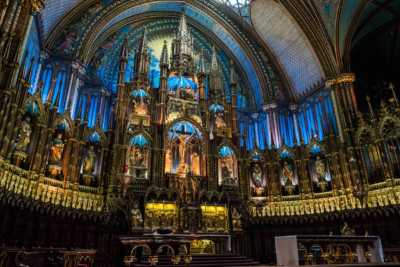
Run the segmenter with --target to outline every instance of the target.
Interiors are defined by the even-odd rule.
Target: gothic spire
[[[168,51],[167,42],[165,39],[164,42],[161,56],[160,61],[160,66],[168,66]]]
[[[183,37],[189,35],[189,34],[186,18],[185,14],[183,14],[180,20],[179,28],[178,33],[178,37]]]
[[[210,92],[214,100],[217,101],[222,97],[223,93],[223,79],[220,67],[217,59],[217,55],[215,47],[213,47],[210,75],[209,79],[210,83]]]
[[[199,69],[199,73],[204,74],[206,73],[206,69],[204,55],[204,51],[203,49],[200,56]]]
[[[147,78],[149,59],[147,47],[147,31],[145,27],[143,33],[143,34],[139,42],[138,48],[136,52],[136,62],[135,67],[136,79],[144,80],[148,79]]]
[[[119,71],[118,82],[120,84],[124,83],[125,77],[125,72],[129,54],[128,49],[128,39],[125,38],[125,39],[121,48],[120,55]]]
[[[212,52],[211,68],[211,72],[217,72],[219,71],[219,67],[218,63],[216,50],[214,46]]]

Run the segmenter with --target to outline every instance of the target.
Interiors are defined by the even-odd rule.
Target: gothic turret
[[[128,60],[128,54],[129,56],[128,47],[128,41],[129,40],[125,39],[123,44],[121,48],[119,63],[119,69],[118,84],[123,84],[125,79],[125,73]]]
[[[173,40],[172,45],[171,66],[173,71],[178,71],[180,74],[193,73],[193,39],[190,32],[187,24],[185,15],[182,15],[180,22],[178,31],[175,39]]]
[[[214,46],[212,55],[211,68],[209,76],[209,83],[210,97],[213,101],[217,102],[221,102],[223,97],[223,79],[221,69],[219,64],[218,63],[216,51]]]
[[[146,29],[144,29],[143,34],[139,42],[136,53],[135,68],[135,80],[146,81],[147,81],[148,77],[149,57],[148,53],[147,40],[147,36]]]

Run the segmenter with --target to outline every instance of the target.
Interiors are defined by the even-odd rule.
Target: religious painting
[[[288,149],[284,148],[279,152],[280,162],[280,181],[282,189],[284,195],[290,195],[294,194],[298,192],[298,178],[297,171],[293,157],[293,155]]]
[[[331,180],[332,182],[332,177],[329,169],[329,165],[321,147],[316,143],[310,145],[310,150],[309,171],[311,176],[313,187],[314,192],[323,192],[332,189]]]
[[[218,157],[218,178],[219,185],[223,185],[238,186],[237,163],[237,161],[235,153],[231,147],[227,146],[221,146],[218,152],[219,159]]]
[[[129,143],[130,145],[127,152],[127,164],[126,174],[136,179],[148,179],[148,173],[150,149],[150,143],[148,139],[142,134],[138,134],[131,138]]]

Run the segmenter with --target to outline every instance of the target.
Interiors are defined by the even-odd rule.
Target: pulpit
[[[384,260],[382,247],[380,238],[376,236],[360,236],[306,235],[298,235],[296,236],[283,236],[275,237],[275,245],[277,261],[277,265],[290,266],[329,264],[343,264],[366,263],[383,263]]]

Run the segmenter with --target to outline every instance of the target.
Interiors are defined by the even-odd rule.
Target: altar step
[[[192,255],[192,261],[189,266],[192,267],[230,267],[251,266],[260,266],[260,263],[248,258],[243,256],[226,254],[227,255],[205,255]],[[159,262],[156,266],[169,267],[173,267],[175,266],[180,267],[184,267],[188,265],[182,263],[178,265],[172,265],[170,257],[166,256],[159,256]],[[144,267],[151,265],[147,263],[142,263],[140,264],[135,264],[134,267]]]

